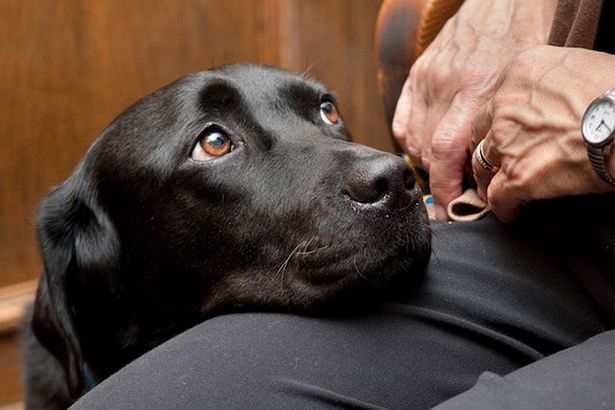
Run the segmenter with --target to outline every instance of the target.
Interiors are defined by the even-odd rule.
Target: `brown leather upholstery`
[[[379,89],[384,100],[385,111],[388,124],[391,124],[396,104],[404,82],[407,77],[411,65],[433,40],[449,18],[454,15],[464,0],[384,0],[379,11],[376,27],[377,72]]]

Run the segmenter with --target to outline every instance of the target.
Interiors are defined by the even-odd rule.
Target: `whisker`
[[[309,65],[303,72],[301,75],[302,77],[307,78],[309,74],[309,72],[317,63],[319,59],[317,59]]]
[[[303,265],[304,261],[304,258],[302,257],[306,254],[309,247],[313,240],[316,239],[316,236],[312,236],[307,242],[304,242],[303,250],[299,251],[298,249],[295,253],[295,255],[299,256],[298,262],[302,263]]]
[[[307,255],[323,250],[327,249],[332,245],[327,245],[307,251],[299,251],[295,253],[298,255]]]
[[[309,247],[314,239],[316,239],[316,236],[312,236],[306,243],[304,247],[302,252],[306,252]]]
[[[353,258],[353,265],[355,270],[359,277],[363,278],[361,279],[367,280],[367,278],[359,269],[356,262],[356,254]]]
[[[304,245],[304,241],[301,241],[291,252],[289,255],[279,268],[274,275],[276,278],[279,274],[280,276],[280,281],[283,282],[285,271],[290,261],[295,254],[302,245]]]

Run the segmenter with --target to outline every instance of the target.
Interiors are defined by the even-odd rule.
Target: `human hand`
[[[415,164],[429,171],[431,190],[436,206],[436,217],[441,220],[446,220],[446,207],[450,201],[461,194],[461,184],[464,173],[469,165],[467,148],[470,140],[472,119],[481,106],[493,95],[495,82],[502,68],[520,51],[538,44],[546,44],[556,4],[554,0],[535,2],[531,0],[466,0],[455,16],[450,19],[423,55],[416,60],[403,87],[397,106],[392,126],[394,135],[400,145],[410,156]]]
[[[510,221],[515,217],[521,205],[533,200],[612,191],[612,187],[601,179],[591,167],[581,132],[581,121],[585,110],[591,101],[613,85],[615,74],[615,57],[608,54],[582,49],[540,46],[519,54],[502,73],[497,82],[495,95],[484,105],[473,121],[470,152],[474,152],[479,142],[484,139],[482,148],[485,158],[497,167],[491,172],[480,164],[476,154],[472,156],[472,166],[479,196],[486,201],[496,216],[503,221]]]

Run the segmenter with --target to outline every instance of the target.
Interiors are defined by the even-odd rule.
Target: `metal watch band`
[[[594,147],[586,143],[586,146],[590,162],[595,171],[604,181],[613,186],[615,186],[615,179],[610,173],[608,167],[609,153],[610,147],[613,145],[612,142],[602,147]],[[608,90],[599,98],[607,97],[612,100],[615,100],[615,88]]]
[[[615,179],[611,175],[606,167],[606,160],[605,149],[609,147],[609,146],[602,148],[598,148],[587,146],[588,153],[590,161],[594,169],[599,176],[606,182],[615,187]]]

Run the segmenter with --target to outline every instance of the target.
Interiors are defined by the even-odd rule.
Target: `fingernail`
[[[435,208],[436,219],[439,221],[447,221],[448,217],[447,213],[444,207],[440,205],[435,205],[434,210]]]

